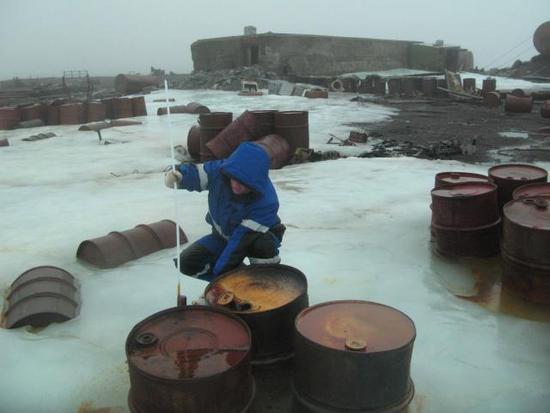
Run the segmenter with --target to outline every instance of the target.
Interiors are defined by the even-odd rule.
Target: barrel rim
[[[527,197],[549,196],[550,196],[550,186],[550,182],[533,182],[521,186],[515,189],[513,192],[512,197],[513,195],[513,200],[516,200]],[[547,194],[528,195],[520,196],[520,192],[524,191],[527,189],[536,187],[538,186],[544,186],[548,187],[549,191],[549,193]]]
[[[300,282],[303,282],[304,286],[304,291],[291,301],[279,307],[261,311],[247,312],[249,311],[226,310],[233,314],[247,316],[264,315],[281,311],[294,304],[305,296],[309,301],[308,290],[308,285],[307,278],[301,270],[291,266],[283,264],[254,264],[241,268],[237,268],[224,273],[219,277],[209,283],[204,290],[204,294],[205,298],[210,289],[221,279],[236,273],[248,270],[253,270],[256,268],[281,268],[289,270],[300,278]],[[209,303],[209,305],[215,308],[224,308],[223,306],[219,306],[215,304]]]
[[[533,225],[531,225],[516,221],[511,219],[506,213],[509,208],[517,203],[522,202],[527,199],[533,198],[534,199],[538,198],[542,198],[546,200],[550,203],[550,195],[540,195],[538,196],[528,197],[513,199],[508,202],[503,206],[502,211],[503,223],[507,222],[511,225],[531,230],[533,230]],[[539,228],[538,231],[549,231],[549,229],[543,228]]]
[[[216,307],[199,305],[188,305],[183,307],[178,306],[165,309],[151,315],[140,321],[130,330],[125,343],[125,352],[128,365],[138,374],[154,381],[168,383],[182,383],[191,382],[195,383],[201,381],[210,381],[228,373],[229,372],[241,368],[244,363],[250,364],[252,345],[252,335],[249,327],[243,320],[225,309]],[[249,343],[246,353],[239,363],[231,366],[225,370],[208,376],[183,378],[168,378],[156,376],[137,367],[130,359],[129,354],[130,340],[134,337],[136,332],[143,324],[161,316],[179,311],[187,311],[210,311],[219,313],[227,316],[242,326],[248,335]]]
[[[498,186],[492,182],[466,182],[462,183],[458,183],[451,186],[446,187],[434,188],[431,191],[431,196],[440,199],[458,201],[462,200],[466,198],[473,198],[478,197],[481,195],[488,195],[498,191]],[[455,196],[457,197],[439,195],[434,191],[443,191],[456,190],[466,186],[472,186],[472,185],[492,187],[490,191],[480,194],[463,194],[460,196]]]
[[[541,167],[535,166],[537,165],[518,163],[509,163],[503,164],[493,166],[488,169],[488,175],[491,179],[510,180],[504,177],[497,176],[492,174],[492,172],[500,168],[509,167],[511,166],[516,167],[527,167],[531,169],[540,171],[545,173],[543,177],[548,177],[548,171]],[[516,181],[522,181],[517,179],[510,179]],[[539,178],[531,178],[534,179],[541,179]]]
[[[323,349],[323,351],[330,351],[339,354],[345,354],[351,357],[363,357],[367,354],[381,354],[389,352],[401,351],[413,345],[417,335],[417,331],[415,323],[407,314],[396,308],[385,304],[364,300],[355,300],[336,300],[319,303],[305,308],[296,316],[294,323],[296,335],[298,335],[310,344],[319,348]],[[355,352],[324,346],[308,338],[299,331],[297,324],[299,319],[307,312],[326,305],[335,304],[340,304],[343,303],[359,303],[379,305],[393,310],[398,312],[410,321],[413,331],[413,335],[409,342],[399,347],[380,351]]]

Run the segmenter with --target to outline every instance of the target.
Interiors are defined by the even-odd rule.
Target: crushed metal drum
[[[170,248],[176,246],[176,223],[167,219],[147,225],[139,225],[132,229],[120,232],[116,231],[112,232],[105,236],[98,238],[83,241],[79,246],[77,252],[77,258],[89,263],[100,268],[113,268],[126,262],[136,259],[163,249]],[[187,242],[187,238],[184,232],[179,228],[181,244]]]
[[[442,255],[453,257],[486,257],[498,254],[499,250],[499,225],[501,221],[499,216],[497,188],[494,184],[483,182],[464,183],[432,190],[432,216],[431,229],[435,250]]]
[[[491,179],[498,187],[499,207],[501,208],[508,202],[513,199],[513,193],[515,189],[527,184],[541,182],[547,182],[548,172],[542,168],[527,164],[504,164],[500,165],[494,166],[488,170],[488,174]]]
[[[145,99],[142,95],[137,97],[131,97],[133,115],[134,117],[141,116],[147,116],[147,111],[146,106]]]
[[[230,112],[213,112],[209,113],[203,113],[199,114],[199,124],[201,129],[200,158],[202,162],[216,159],[214,155],[210,150],[207,144],[213,139],[226,127],[232,122],[233,114]]]
[[[505,111],[509,113],[529,113],[532,111],[533,103],[533,96],[516,96],[512,94],[507,94],[505,101]]]
[[[289,266],[277,264],[267,265],[251,265],[225,273],[208,285],[204,294],[207,301],[210,305],[225,308],[242,319],[249,326],[252,336],[252,362],[256,365],[270,365],[292,357],[294,346],[294,320],[297,314],[308,306],[307,283],[305,275],[297,269]]]
[[[212,154],[218,159],[223,159],[229,157],[234,150],[244,141],[250,141],[260,137],[259,133],[260,131],[257,117],[252,113],[248,111],[244,111],[238,118],[234,120],[222,130],[213,138],[206,145]]]
[[[518,188],[513,191],[513,200],[517,199],[524,198],[540,196],[550,196],[550,183],[544,182],[540,182],[538,183],[527,184]]]
[[[187,105],[179,105],[175,106],[171,106],[169,107],[170,111],[170,114],[185,114],[189,113]],[[159,116],[168,114],[168,108],[166,107],[161,107],[157,109],[157,115]]]
[[[190,128],[188,133],[187,140],[187,149],[190,156],[194,159],[199,160],[200,158],[200,149],[201,133],[201,129],[199,125],[195,125]]]
[[[128,335],[125,347],[129,370],[130,384],[128,403],[132,413],[243,413],[248,411],[255,395],[255,386],[250,364],[251,340],[250,331],[245,323],[237,317],[224,310],[202,306],[181,306],[156,313],[137,324]]]
[[[260,145],[267,152],[270,159],[270,169],[279,169],[283,167],[287,164],[291,157],[290,146],[286,140],[279,136],[274,134],[270,134],[254,142],[256,144]]]
[[[410,367],[416,331],[413,321],[401,311],[385,305],[365,301],[348,300],[323,303],[304,309],[295,320],[296,340],[293,389],[295,397],[295,413],[330,413],[403,412],[414,396],[414,386],[410,376]]]
[[[550,196],[537,196],[517,199],[506,204],[503,210],[504,221],[503,226],[503,283],[513,289],[524,299],[535,303],[550,304]]]
[[[304,97],[312,99],[319,99],[317,98],[327,99],[328,97],[328,91],[323,89],[309,89],[311,90],[306,90],[304,94]]]
[[[483,182],[490,183],[491,181],[488,176],[475,173],[465,172],[440,172],[435,175],[435,183],[434,188],[441,188],[463,183],[476,183]]]
[[[38,266],[30,269],[21,274],[12,284],[8,291],[3,312],[3,325],[7,328],[16,328],[27,325],[35,327],[42,327],[54,322],[63,322],[78,316],[80,301],[80,296],[76,280],[70,273],[60,268],[52,266]]]

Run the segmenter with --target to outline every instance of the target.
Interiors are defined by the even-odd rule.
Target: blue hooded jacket
[[[222,271],[244,235],[248,232],[253,231],[264,233],[281,221],[277,214],[279,206],[277,195],[268,174],[270,164],[270,160],[266,152],[260,146],[250,142],[243,142],[228,159],[205,162],[203,165],[185,164],[180,166],[179,170],[183,176],[180,187],[192,191],[209,190],[208,201],[209,210],[206,216],[206,220],[227,243],[225,248],[219,257],[213,270],[213,275],[219,275]],[[233,192],[230,185],[230,178],[233,178],[252,190],[251,194],[236,196]]]

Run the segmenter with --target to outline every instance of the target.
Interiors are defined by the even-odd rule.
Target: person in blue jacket
[[[278,216],[279,203],[276,192],[268,174],[270,163],[268,155],[261,146],[250,142],[244,142],[226,159],[205,162],[201,165],[191,164],[183,164],[165,174],[166,187],[198,191],[208,190],[208,209],[206,220],[212,227],[212,233],[203,237],[185,249],[180,255],[180,270],[183,274],[209,281],[241,264],[245,257],[249,258],[251,264],[280,263],[279,250],[285,228]]]

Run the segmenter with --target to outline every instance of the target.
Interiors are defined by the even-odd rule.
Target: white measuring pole
[[[179,215],[177,193],[177,183],[174,183],[174,206],[175,212],[176,234],[176,242],[177,252],[176,265],[178,272],[178,296],[179,294],[179,283],[180,261],[180,236],[178,220]],[[168,83],[166,78],[164,82],[165,90],[165,95],[167,107],[167,113],[169,130],[170,146],[171,151],[172,171],[175,172],[176,170],[176,166],[174,146],[174,141],[173,137],[172,128],[170,108],[168,92]]]

